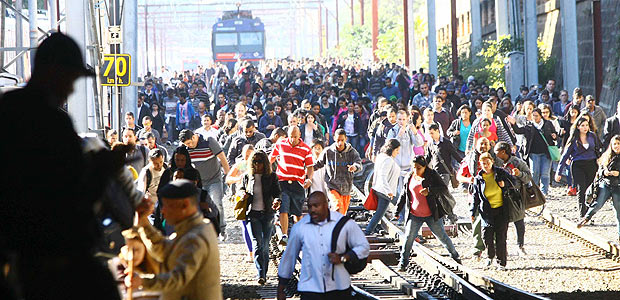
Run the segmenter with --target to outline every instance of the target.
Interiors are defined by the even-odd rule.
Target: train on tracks
[[[238,60],[249,61],[256,65],[260,61],[265,59],[265,28],[259,17],[253,18],[251,10],[240,10],[238,5],[237,11],[225,11],[213,26],[212,31],[212,50],[214,62],[220,62],[226,64],[230,71]]]

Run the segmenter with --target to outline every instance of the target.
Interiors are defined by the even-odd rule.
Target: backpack
[[[344,263],[345,269],[351,274],[356,274],[362,271],[366,267],[367,263],[367,258],[358,258],[347,243],[345,253],[353,254],[348,261]],[[344,226],[351,218],[347,216],[343,216],[338,222],[335,226],[332,232],[331,247],[331,252],[335,253],[336,251],[337,242],[339,235],[341,231]],[[333,268],[332,270],[332,280],[333,278]]]

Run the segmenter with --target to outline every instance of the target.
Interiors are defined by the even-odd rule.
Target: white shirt
[[[377,157],[375,161],[375,172],[373,178],[373,184],[372,188],[376,191],[381,193],[387,196],[390,193],[396,195],[397,190],[398,186],[398,179],[400,175],[401,171],[400,167],[397,164],[393,157],[388,155],[384,153],[380,153]]]
[[[218,132],[219,131],[212,127],[208,130],[207,130],[203,127],[199,127],[201,128],[196,129],[195,133],[200,135],[206,140],[208,140],[209,137],[212,137],[217,140]]]
[[[323,293],[336,290],[345,290],[351,286],[350,275],[343,264],[333,265],[329,262],[328,255],[331,251],[331,239],[333,229],[343,215],[331,210],[328,219],[318,224],[311,223],[310,215],[305,215],[302,220],[293,226],[286,249],[279,264],[278,277],[284,279],[291,279],[299,252],[304,252],[301,261],[301,269],[298,287],[299,292],[310,292]],[[359,259],[369,256],[369,244],[363,232],[355,222],[349,220],[343,227],[337,242],[336,253],[344,254],[347,243]]]
[[[358,135],[355,133],[354,122],[354,114],[348,114],[344,124],[344,129],[347,135],[349,136]]]

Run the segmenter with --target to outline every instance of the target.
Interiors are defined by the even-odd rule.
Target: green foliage
[[[379,60],[387,62],[396,62],[404,59],[404,27],[399,24],[392,18],[382,18],[379,23],[380,26],[376,54]]]
[[[359,26],[361,25],[350,26],[352,25],[344,26],[341,36],[340,48],[334,48],[335,53],[329,53],[330,55],[334,55],[354,59],[358,59],[362,58],[363,50],[372,47],[371,33],[371,29],[369,25]]]

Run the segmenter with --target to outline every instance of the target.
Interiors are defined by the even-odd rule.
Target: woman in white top
[[[370,221],[365,231],[366,234],[371,234],[375,229],[379,222],[386,212],[390,202],[397,192],[398,181],[401,170],[394,159],[399,153],[401,150],[401,146],[398,140],[394,139],[389,139],[385,143],[375,161],[373,184],[371,192],[375,192],[378,200],[377,210]]]

